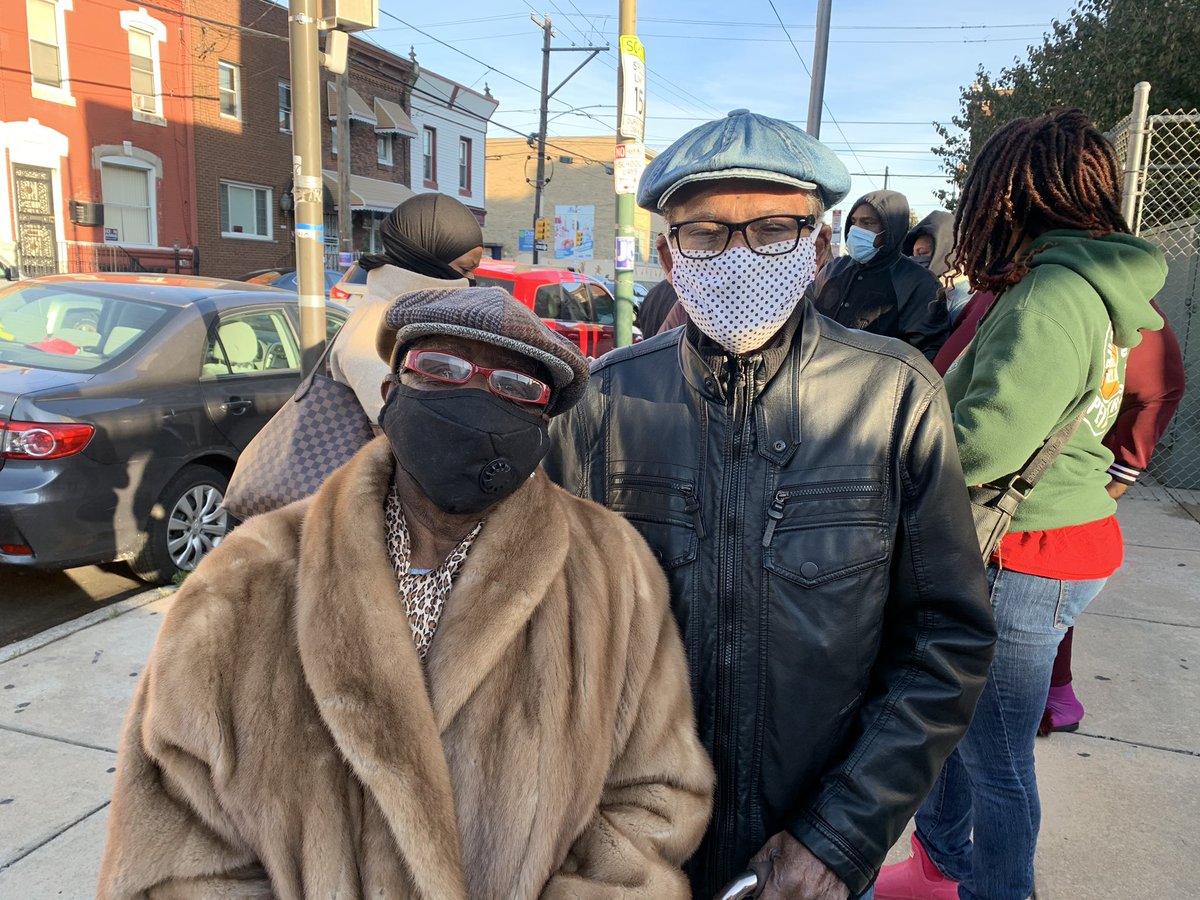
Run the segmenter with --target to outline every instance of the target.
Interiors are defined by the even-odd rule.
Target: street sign
[[[620,72],[622,81],[619,132],[625,138],[641,143],[644,139],[644,132],[646,109],[646,76],[644,47],[635,35],[620,35]]]
[[[619,195],[630,194],[635,194],[646,164],[644,145],[639,143],[616,144],[614,158],[614,171],[615,193]]]
[[[517,233],[518,235],[518,252],[532,252],[535,245],[535,235],[533,229],[519,229]]]
[[[545,252],[549,250],[550,246],[549,242],[545,241],[536,241],[535,248],[540,252]]]

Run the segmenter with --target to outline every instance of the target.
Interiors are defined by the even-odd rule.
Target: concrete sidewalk
[[[1200,878],[1200,599],[1200,523],[1187,512],[1197,498],[1141,486],[1122,502],[1119,515],[1127,540],[1127,563],[1080,620],[1075,643],[1074,682],[1088,712],[1080,732],[1039,741],[1038,760],[1044,816],[1038,863],[1039,900],[1128,900],[1189,895]],[[0,893],[7,900],[92,897],[100,859],[120,728],[125,710],[171,597],[151,593],[34,640],[0,649]],[[907,836],[893,849],[893,862],[907,855]]]

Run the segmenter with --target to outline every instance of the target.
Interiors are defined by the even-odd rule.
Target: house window
[[[460,193],[469,195],[471,191],[471,159],[472,141],[467,138],[460,138],[459,145],[458,178]]]
[[[27,21],[28,25],[31,81],[31,94],[35,98],[74,106],[76,101],[70,96],[70,88],[66,47],[64,13],[73,9],[73,0],[26,0]]]
[[[136,244],[152,246],[156,244],[156,218],[153,170],[112,161],[101,161],[101,182],[104,205],[104,224],[106,233],[111,229],[116,232],[116,242],[123,244]]]
[[[377,135],[377,160],[380,165],[390,166],[394,165],[393,148],[393,140],[391,135]]]
[[[143,8],[135,11],[127,10],[120,12],[121,27],[128,32],[128,46],[130,57],[130,83],[133,118],[138,121],[165,126],[166,122],[163,117],[161,75],[160,46],[167,36],[166,26],[148,15]]]
[[[224,61],[218,61],[220,114],[225,117],[240,119],[241,115],[240,80],[240,67]]]
[[[426,186],[436,187],[437,173],[436,130],[430,127],[423,128],[422,141],[423,176]]]
[[[331,143],[331,149],[332,155],[337,156],[338,154],[338,129],[336,125],[330,125]]]
[[[136,29],[129,29],[129,44],[131,71],[131,88],[133,99],[133,107],[135,111],[153,115],[161,115],[160,98],[157,88],[158,80],[154,56],[153,37],[149,33]]]
[[[27,8],[32,76],[34,83],[57,89],[61,88],[63,83],[62,64],[62,50],[59,27],[57,5],[51,0],[27,0]]]
[[[278,88],[279,128],[281,132],[292,133],[292,100],[290,83],[285,81],[278,81]]]
[[[220,185],[220,222],[222,237],[249,239],[270,239],[272,226],[271,217],[272,205],[270,188],[222,181]]]

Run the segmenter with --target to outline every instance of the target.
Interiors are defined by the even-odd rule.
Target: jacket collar
[[[441,744],[441,735],[522,631],[566,561],[565,518],[551,485],[541,473],[492,511],[454,584],[423,672],[386,550],[384,502],[394,464],[387,438],[378,438],[326,482],[313,498],[306,515],[297,576],[297,639],[304,671],[321,716],[348,763],[377,802],[412,873],[419,897],[465,897],[460,841],[448,765]]]

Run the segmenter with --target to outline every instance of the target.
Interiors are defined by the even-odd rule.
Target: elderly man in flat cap
[[[688,324],[600,359],[582,403],[555,422],[547,471],[568,489],[623,514],[647,540],[665,570],[689,659],[699,730],[718,774],[714,819],[688,870],[695,897],[705,899],[754,859],[772,861],[766,900],[834,900],[863,894],[968,724],[987,672],[995,630],[943,384],[917,350],[899,341],[846,328],[816,314],[802,298],[830,238],[821,214],[848,193],[849,174],[827,147],[785,122],[739,110],[687,133],[649,165],[640,184],[638,203],[663,214],[670,228],[662,255]]]
[[[689,898],[681,866],[699,844],[711,810],[712,769],[695,732],[685,660],[661,570],[638,533],[617,515],[568,494],[536,470],[549,444],[547,422],[575,404],[587,384],[587,362],[509,295],[497,288],[431,289],[400,297],[385,314],[378,347],[392,374],[378,437],[307,499],[248,520],[199,566],[178,592],[138,689],[123,734],[99,898],[369,898],[440,900],[595,898]]]

